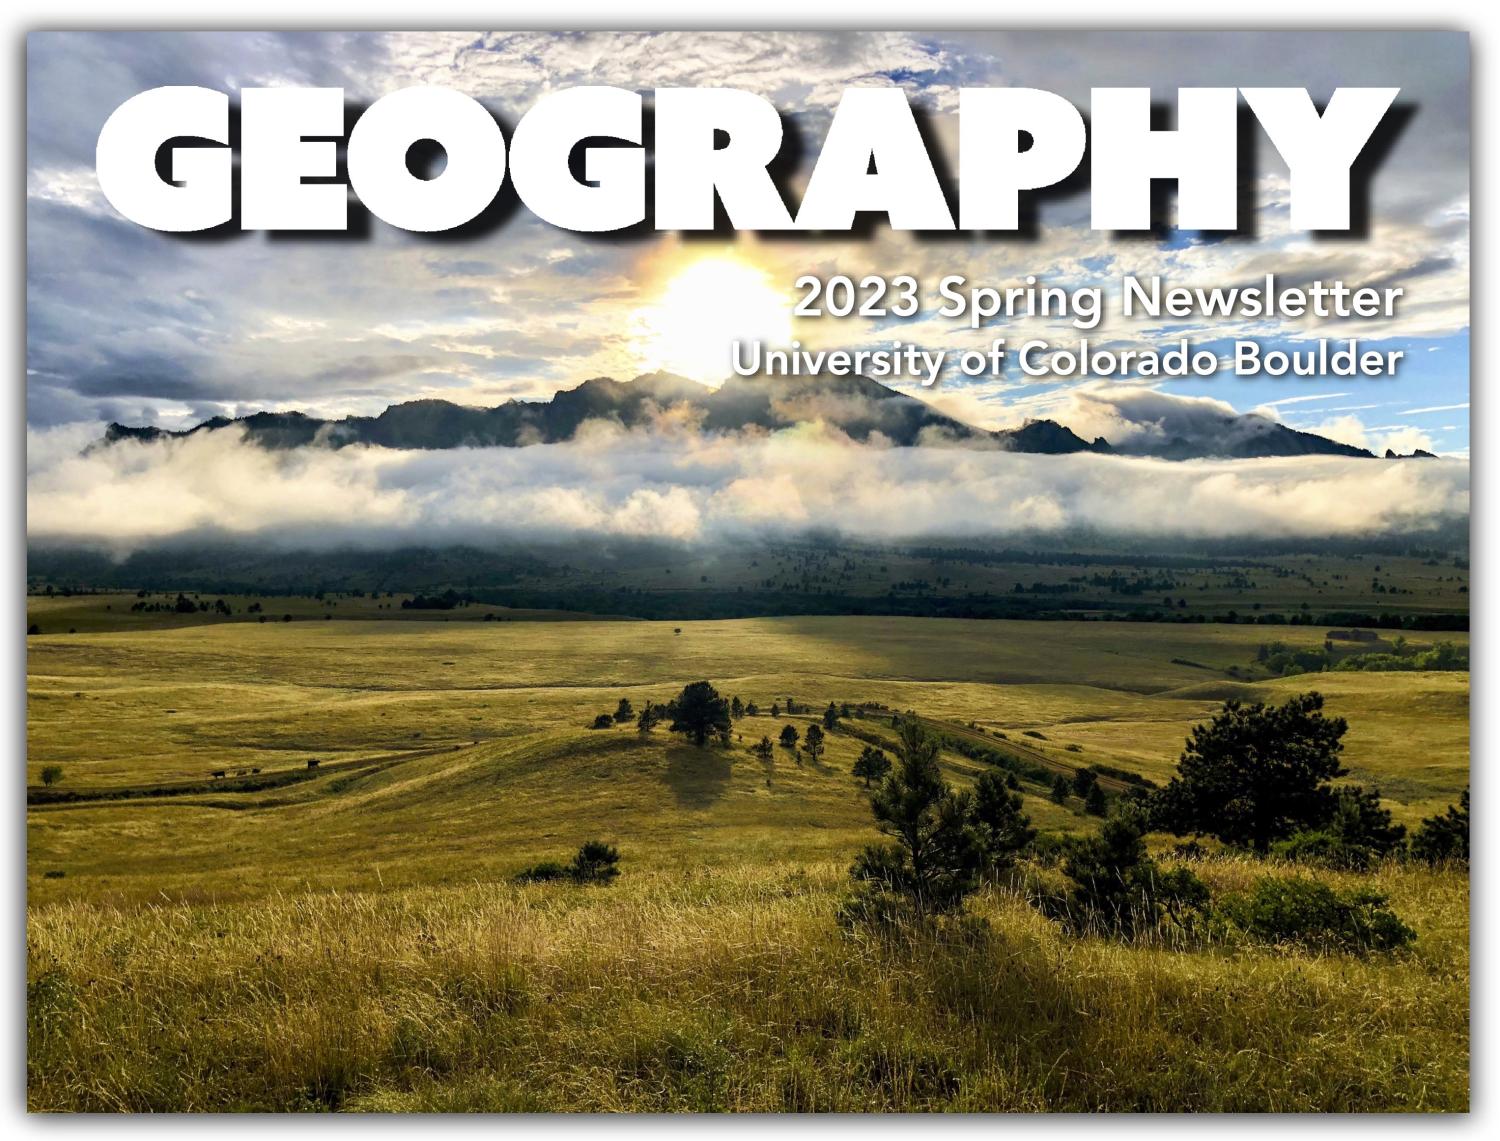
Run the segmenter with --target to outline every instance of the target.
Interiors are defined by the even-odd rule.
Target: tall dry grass
[[[648,874],[627,865],[620,883],[606,888],[488,883],[381,893],[308,895],[221,906],[169,905],[124,909],[75,901],[32,910],[28,934],[29,1105],[36,1110],[1462,1110],[1468,1102],[1467,881],[1462,873],[1385,868],[1375,878],[1422,936],[1409,954],[1365,959],[1223,945],[1187,950],[1066,936],[1013,893],[993,888],[969,908],[985,922],[889,939],[843,935],[832,918],[846,881],[841,866]],[[1204,861],[1199,872],[1225,889],[1264,870],[1231,859]]]

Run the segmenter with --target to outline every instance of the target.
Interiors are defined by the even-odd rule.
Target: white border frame
[[[25,579],[25,32],[69,28],[570,28],[759,28],[947,30],[969,28],[1192,29],[1443,29],[1467,31],[1472,35],[1471,205],[1486,200],[1474,189],[1491,184],[1492,159],[1484,143],[1494,137],[1495,87],[1486,60],[1500,46],[1500,4],[1436,0],[1416,6],[1381,0],[1313,6],[1292,0],[1208,7],[1202,0],[1144,0],[1136,4],[1088,2],[1019,6],[976,0],[940,0],[920,6],[889,0],[846,2],[776,0],[706,7],[683,0],[629,5],[551,0],[544,7],[448,0],[429,10],[390,0],[319,6],[275,0],[207,9],[200,3],[166,0],[147,9],[75,0],[12,0],[4,12],[6,58],[12,67],[0,149],[15,165],[0,190],[7,220],[3,312],[14,379],[0,406],[10,412],[0,476],[4,481],[5,545],[0,564],[0,596],[9,615],[0,662],[0,746],[10,791],[1,849],[10,923],[0,944],[0,1078],[5,1122],[23,1136],[209,1127],[292,1138],[353,1130],[499,1129],[512,1136],[563,1136],[606,1131],[641,1135],[702,1129],[804,1136],[935,1129],[1071,1136],[1100,1130],[1253,1133],[1267,1128],[1288,1139],[1355,1133],[1467,1134],[1480,1130],[1493,1135],[1500,1120],[1494,1086],[1495,987],[1485,971],[1474,972],[1471,995],[1471,1113],[1465,1117],[1305,1116],[1264,1121],[1254,1116],[1095,1117],[829,1118],[560,1117],[334,1119],[226,1115],[213,1119],[51,1118],[25,1115],[24,1025],[25,817],[24,795],[25,703],[24,597]],[[1485,322],[1471,322],[1471,465],[1474,493],[1472,582],[1482,581],[1490,565],[1495,519],[1485,519],[1493,479],[1484,445],[1500,440],[1500,409],[1475,390],[1472,362],[1482,359],[1488,339]],[[1488,822],[1495,803],[1481,766],[1492,740],[1496,691],[1491,668],[1496,627],[1486,582],[1473,597],[1474,651],[1471,768],[1480,817]],[[1479,210],[1473,210],[1471,313],[1481,312],[1487,271],[1494,264],[1497,240]],[[1493,908],[1483,897],[1472,909],[1471,959],[1477,966],[1495,945]],[[1473,884],[1493,883],[1496,847],[1476,832]]]

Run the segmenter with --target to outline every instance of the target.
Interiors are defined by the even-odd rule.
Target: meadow
[[[1370,875],[1319,871],[1330,883],[1374,883],[1419,936],[1407,952],[1363,957],[1208,940],[1187,947],[1068,934],[1032,908],[1023,878],[989,885],[968,907],[983,923],[892,939],[846,934],[834,921],[854,852],[876,837],[865,791],[849,770],[867,738],[887,732],[887,710],[915,710],[946,732],[975,735],[1058,767],[1099,764],[1165,782],[1190,728],[1232,697],[1271,701],[1315,687],[1350,725],[1345,758],[1353,780],[1379,785],[1396,819],[1411,826],[1453,801],[1468,782],[1468,673],[1337,673],[1256,679],[1258,645],[1322,646],[1321,627],[807,617],[708,622],[421,620],[166,623],[28,637],[28,1088],[33,1109],[1200,1109],[1453,1110],[1468,1106],[1468,874],[1389,862]],[[588,727],[620,702],[664,701],[700,677],[761,708],[735,723],[731,748],[697,749],[665,731]],[[612,886],[516,883],[517,872],[597,837],[620,847],[622,877]],[[779,748],[765,761],[749,748],[789,722],[804,730],[829,701],[868,705],[815,761]],[[1227,852],[1192,861],[1216,892],[1298,869]],[[1046,833],[1089,832],[1098,820],[1024,781],[1025,809]],[[963,787],[985,764],[947,749],[945,775]],[[807,712],[771,717],[789,696]],[[1171,859],[1172,838],[1152,837],[1152,849]],[[30,616],[74,600],[37,599]]]

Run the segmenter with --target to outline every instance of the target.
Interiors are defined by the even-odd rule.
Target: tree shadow
[[[675,745],[668,748],[666,755],[666,782],[681,807],[706,808],[724,795],[730,783],[732,766],[730,752],[710,744],[701,749],[688,745]]]

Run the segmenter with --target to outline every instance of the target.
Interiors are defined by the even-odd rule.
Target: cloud
[[[1102,436],[1119,451],[1141,454],[1175,442],[1184,442],[1195,449],[1226,451],[1275,429],[1275,409],[1266,406],[1264,412],[1241,413],[1225,401],[1205,396],[1184,396],[1141,385],[1091,382],[1060,390],[1046,403],[1045,414],[1069,427],[1078,435],[1089,440]]]
[[[1415,415],[1469,409],[1471,403],[1467,402],[1411,409],[1405,410],[1404,415]]]
[[[1387,449],[1408,455],[1416,449],[1432,452],[1437,448],[1428,431],[1415,426],[1400,424],[1369,427],[1355,415],[1345,414],[1326,419],[1306,429],[1313,432],[1352,446],[1361,447],[1382,456]]]
[[[629,431],[597,422],[566,444],[424,452],[370,448],[266,450],[230,430],[154,445],[130,443],[79,453],[88,433],[76,427],[28,433],[28,537],[32,543],[101,546],[121,554],[170,539],[248,538],[292,548],[370,547],[399,542],[499,544],[516,537],[658,537],[701,543],[825,528],[869,538],[980,538],[1081,529],[1144,536],[1320,538],[1423,530],[1468,513],[1468,464],[1452,460],[1407,463],[1331,458],[1179,463],[1097,455],[1039,456],[980,449],[862,445],[817,424],[760,435],[704,437],[688,431]]]
[[[1263,409],[1273,409],[1287,405],[1349,397],[1352,393],[1346,392],[1334,392],[1332,393],[1320,393],[1283,398],[1264,402],[1259,407]]]
[[[1088,440],[1102,434],[1119,451],[1140,453],[1179,438],[1197,447],[1227,449],[1263,434],[1281,421],[1280,406],[1302,398],[1266,404],[1251,413],[1240,413],[1226,402],[1214,398],[1185,396],[1138,385],[1117,385],[1095,382],[1057,391],[1044,412]],[[1407,456],[1417,449],[1432,452],[1440,450],[1429,431],[1409,423],[1368,424],[1353,412],[1388,407],[1383,403],[1328,409],[1317,422],[1286,425],[1381,455],[1388,449]]]

